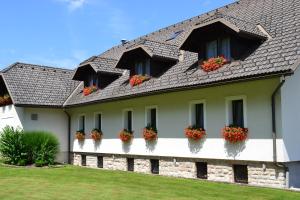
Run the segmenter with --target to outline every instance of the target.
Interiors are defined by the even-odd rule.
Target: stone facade
[[[141,173],[150,174],[151,172],[151,167],[150,160],[146,159],[144,159],[136,158],[134,161],[134,171],[137,172]]]
[[[159,171],[160,169],[159,174],[169,176],[179,177],[190,178],[196,178],[196,166],[194,162],[188,161],[183,161],[176,159],[162,159],[160,160]]]
[[[248,168],[248,175],[249,179],[248,180],[249,184],[254,185],[265,186],[282,188],[286,187],[286,175],[284,169],[277,167],[272,164],[255,164],[249,163]]]
[[[160,157],[158,158],[154,158],[159,160],[159,175],[188,178],[197,178],[197,170],[195,162],[207,162],[207,180],[213,181],[235,183],[234,177],[233,164],[247,165],[248,175],[248,184],[251,185],[271,187],[284,188],[286,187],[286,175],[284,169],[276,166],[272,163],[234,161],[216,160],[208,160],[173,158]],[[127,159],[125,156],[117,155],[101,155],[103,158],[103,168],[110,170],[118,170],[127,171]],[[149,174],[151,173],[151,166],[150,157],[142,156],[131,156],[134,160],[134,172]],[[98,162],[97,155],[86,155],[86,167],[97,168]],[[75,153],[73,157],[73,164],[81,167],[81,154]]]
[[[214,181],[227,182],[234,182],[233,176],[233,172],[232,165],[228,164],[223,161],[210,161],[207,166],[208,180]]]
[[[97,164],[98,163],[97,156],[86,156],[86,165],[87,167],[96,168],[98,167]]]
[[[112,155],[113,156],[104,156],[103,159],[103,167],[104,169],[117,170],[127,171],[127,163],[126,158],[124,158]]]

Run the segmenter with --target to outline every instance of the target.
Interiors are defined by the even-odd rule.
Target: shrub
[[[28,161],[31,163],[35,163],[35,165],[37,161],[43,161],[43,165],[50,165],[54,164],[56,155],[58,153],[59,149],[59,143],[57,138],[52,134],[47,132],[40,131],[37,131],[33,132],[25,132],[24,137],[24,142],[26,147],[26,151],[28,155]]]
[[[23,140],[23,131],[19,129],[16,129],[12,127],[7,126],[2,130],[0,138],[0,152],[3,158],[10,164],[17,165],[25,163],[26,165],[27,159],[27,155],[25,150],[25,146]]]

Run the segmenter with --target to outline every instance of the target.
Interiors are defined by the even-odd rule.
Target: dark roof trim
[[[224,80],[213,82],[206,84],[199,84],[188,86],[175,87],[175,88],[162,89],[149,92],[144,92],[139,94],[135,94],[118,97],[115,97],[111,98],[92,101],[83,103],[79,103],[71,105],[64,106],[64,108],[79,107],[77,106],[89,105],[97,103],[112,102],[112,101],[123,100],[129,99],[135,97],[141,97],[154,95],[163,93],[168,92],[175,92],[179,91],[197,89],[202,88],[213,87],[226,84],[230,84],[234,83],[243,82],[254,80],[268,79],[270,78],[279,77],[283,75],[288,76],[292,75],[294,71],[290,70],[284,70],[286,71],[279,72],[262,74],[257,76],[257,75],[250,76],[246,77],[241,77],[237,78],[229,79],[225,81]]]
[[[226,26],[232,30],[237,33],[244,33],[250,35],[251,35],[260,39],[264,39],[264,40],[268,38],[267,35],[264,36],[252,33],[241,29],[237,26],[229,21],[223,18],[218,18],[211,20],[207,22],[196,24],[193,28],[189,30],[188,34],[187,34],[179,45],[179,49],[181,49],[184,44],[194,30],[199,29],[212,24],[217,23],[221,23]]]
[[[37,108],[50,108],[57,109],[61,109],[64,107],[61,105],[44,105],[28,104],[14,104],[14,106],[18,107],[22,107]]]
[[[11,99],[13,104],[14,104],[15,100],[14,102],[14,97],[13,97],[11,92],[9,88],[6,79],[5,81],[4,73],[0,72],[0,76],[1,76],[3,80],[7,90]],[[12,65],[10,68],[13,67]]]

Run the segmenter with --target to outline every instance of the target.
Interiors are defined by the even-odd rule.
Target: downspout
[[[65,108],[63,110],[66,115],[67,115],[68,121],[68,164],[71,164],[71,117],[69,113],[67,112]]]
[[[285,82],[285,76],[282,76],[279,84],[276,88],[272,94],[271,100],[272,112],[272,129],[273,147],[273,162],[277,167],[284,168],[286,175],[286,187],[289,187],[289,173],[288,166],[287,168],[284,164],[280,163],[277,162],[277,144],[276,142],[277,138],[276,121],[276,96],[284,84]]]

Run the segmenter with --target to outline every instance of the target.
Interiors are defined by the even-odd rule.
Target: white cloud
[[[70,11],[72,11],[76,10],[80,8],[85,4],[86,4],[87,1],[85,0],[59,0],[59,1],[67,4]]]

